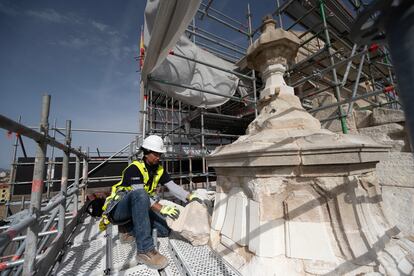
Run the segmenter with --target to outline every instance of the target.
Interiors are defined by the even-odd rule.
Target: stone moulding
[[[385,157],[385,155],[388,151],[386,147],[375,143],[355,144],[339,143],[335,145],[330,144],[320,145],[311,144],[307,145],[301,141],[297,141],[288,145],[278,146],[273,146],[278,143],[246,143],[234,144],[224,148],[218,148],[207,158],[209,166],[214,167],[245,167],[268,166],[304,166],[317,165],[340,164],[367,163],[377,162]],[[242,147],[247,150],[241,151]]]

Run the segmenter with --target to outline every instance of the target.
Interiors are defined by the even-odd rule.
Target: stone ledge
[[[243,167],[243,170],[239,167],[215,167],[216,175],[219,176],[256,177],[272,177],[276,176],[293,177],[299,176],[304,177],[331,176],[344,176],[359,175],[365,173],[372,172],[375,168],[377,162],[366,162],[368,163],[356,164],[340,164],[320,165],[298,166],[279,166],[257,167]]]
[[[237,153],[207,157],[208,163],[210,167],[248,167],[271,166],[300,166],[319,165],[367,163],[376,162],[385,159],[387,152],[380,148],[362,149],[364,148],[353,148],[355,149],[332,150],[303,151],[299,152],[286,152],[282,151],[278,152]]]

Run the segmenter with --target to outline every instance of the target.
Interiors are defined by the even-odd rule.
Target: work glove
[[[205,203],[203,201],[196,192],[192,192],[188,197],[189,202],[197,201],[198,203],[203,204]]]
[[[167,216],[175,220],[179,217],[180,211],[174,206],[165,205],[161,208],[160,212],[163,216]]]
[[[106,215],[102,215],[101,219],[99,223],[99,231],[103,232],[104,231],[106,230],[108,224],[109,225],[110,223]]]

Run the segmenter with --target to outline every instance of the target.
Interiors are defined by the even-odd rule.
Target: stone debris
[[[171,218],[167,218],[167,224],[171,229],[179,234],[187,240],[194,246],[198,246],[205,245],[208,243],[210,235],[210,230],[211,218],[205,205],[195,201],[188,204],[184,207],[176,205],[180,210],[180,217],[176,220],[172,220]]]

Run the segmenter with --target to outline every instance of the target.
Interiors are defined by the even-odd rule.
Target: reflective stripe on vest
[[[128,192],[132,190],[132,186],[122,186],[124,179],[125,172],[131,165],[135,165],[139,170],[143,176],[144,188],[147,193],[151,196],[154,196],[157,186],[162,175],[164,171],[163,166],[159,165],[155,174],[153,177],[152,183],[148,183],[149,177],[148,171],[145,165],[144,161],[140,160],[141,161],[134,161],[125,168],[122,173],[122,177],[119,182],[112,186],[111,191],[111,195],[106,198],[106,201],[102,209],[103,209],[105,212],[111,202],[113,207],[121,198],[118,194],[121,190],[122,191]]]

